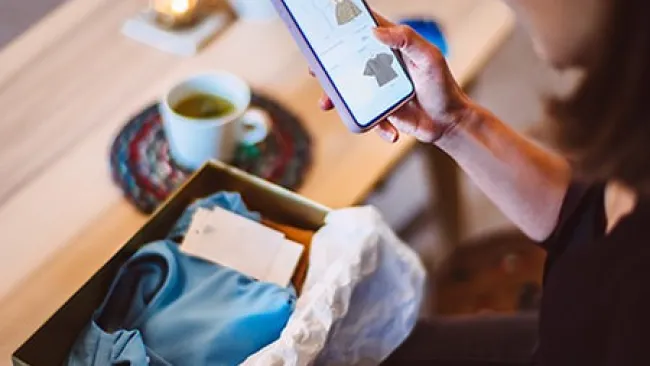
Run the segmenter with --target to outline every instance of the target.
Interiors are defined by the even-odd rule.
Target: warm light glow
[[[171,9],[174,13],[181,14],[185,13],[189,10],[190,6],[190,0],[171,0]]]

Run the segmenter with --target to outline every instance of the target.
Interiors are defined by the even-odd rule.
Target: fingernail
[[[396,142],[396,135],[394,132],[390,132],[385,130],[380,130],[380,134],[382,138],[388,142],[392,143]]]

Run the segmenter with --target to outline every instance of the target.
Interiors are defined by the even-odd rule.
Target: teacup
[[[197,169],[210,159],[216,159],[227,163],[231,162],[238,145],[243,143],[251,145],[262,141],[268,135],[270,123],[267,113],[259,109],[250,107],[252,94],[249,86],[240,78],[228,72],[211,72],[193,76],[172,87],[164,96],[160,104],[161,114],[165,133],[169,142],[171,155],[175,162],[189,169]],[[198,106],[193,98],[214,99],[207,107]]]

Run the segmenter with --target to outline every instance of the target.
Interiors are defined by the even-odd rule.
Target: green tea
[[[183,99],[175,105],[173,109],[177,113],[186,117],[200,119],[209,119],[225,117],[235,112],[236,108],[234,104],[226,99],[218,96],[206,94],[194,94]]]

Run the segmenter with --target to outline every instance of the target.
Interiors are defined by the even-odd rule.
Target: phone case
[[[292,36],[298,45],[301,51],[307,60],[310,67],[322,86],[324,90],[331,99],[336,109],[342,120],[349,130],[355,133],[363,133],[373,128],[384,119],[407,103],[414,97],[415,92],[408,96],[404,101],[387,111],[375,121],[371,124],[367,126],[363,126],[357,123],[354,117],[341,96],[323,68],[317,57],[312,50],[306,38],[298,27],[283,0],[271,0],[281,18],[288,28]],[[394,52],[402,67],[404,65],[400,55]],[[362,1],[366,9],[368,9],[366,2]]]

